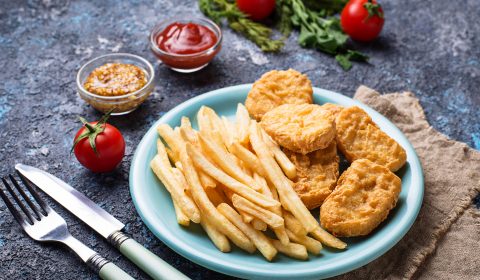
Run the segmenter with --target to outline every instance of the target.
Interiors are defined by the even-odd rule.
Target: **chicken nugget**
[[[336,137],[339,149],[345,156],[349,162],[359,159],[367,159],[381,165],[385,166],[394,172],[401,168],[406,163],[406,152],[397,142],[382,131],[377,126],[366,112],[357,106],[353,106],[342,110],[338,115],[336,119]]]
[[[353,162],[349,168],[340,176],[335,189],[326,199],[321,207],[320,214],[321,226],[337,236],[349,237],[366,235],[373,231],[381,222],[385,220],[389,213],[396,205],[401,189],[401,179],[387,168],[372,162],[366,159],[360,159]]]
[[[273,70],[266,73],[258,80],[254,84],[247,97],[245,105],[249,113],[258,121],[260,121],[265,113],[283,104],[297,104],[312,103],[312,98],[313,90],[310,81],[307,76],[293,69],[290,69],[286,71]]]
[[[335,125],[333,115],[328,111],[321,108],[321,106],[313,104],[284,104],[266,113],[262,119],[260,124],[265,130],[279,145],[297,153],[306,154],[316,150],[326,148],[335,137]]]
[[[307,208],[311,210],[320,206],[326,198],[334,190],[339,174],[339,158],[337,154],[336,142],[333,140],[327,148],[318,150],[305,155],[297,153],[284,149],[285,153],[294,164],[296,166],[297,174],[293,187]]]

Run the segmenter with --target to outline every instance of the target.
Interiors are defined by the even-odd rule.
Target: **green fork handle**
[[[120,252],[135,264],[142,270],[155,280],[191,280],[189,278],[154,254],[136,241],[130,238],[121,232],[113,233],[109,239],[112,244],[120,250]]]

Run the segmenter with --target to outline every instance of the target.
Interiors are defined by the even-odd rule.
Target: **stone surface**
[[[418,95],[430,122],[435,128],[453,138],[480,150],[480,41],[478,19],[480,4],[477,0],[465,0],[460,10],[456,1],[382,1],[387,18],[381,38],[372,43],[356,46],[371,57],[370,64],[355,64],[351,71],[345,73],[331,57],[315,51],[302,49],[297,45],[295,35],[290,38],[284,51],[278,54],[264,54],[249,42],[224,28],[225,33],[223,50],[208,67],[197,73],[188,75],[176,73],[159,64],[148,49],[147,37],[151,28],[160,20],[177,14],[200,15],[195,1],[110,1],[63,1],[59,0],[29,1],[0,1],[0,59],[2,67],[0,74],[0,174],[12,172],[15,163],[20,162],[37,166],[60,176],[91,198],[126,224],[126,231],[158,255],[193,279],[226,279],[223,275],[205,269],[181,257],[155,238],[144,225],[136,213],[128,192],[128,170],[134,150],[143,135],[155,120],[179,103],[199,94],[222,87],[252,82],[266,71],[291,67],[308,74],[314,85],[351,96],[361,83],[383,92],[410,90]],[[69,152],[73,136],[80,126],[76,115],[81,115],[90,120],[98,119],[101,115],[85,104],[75,93],[75,75],[80,66],[91,58],[111,52],[127,52],[141,55],[154,62],[157,75],[157,90],[142,107],[127,116],[111,118],[111,123],[123,131],[127,144],[127,155],[119,168],[111,174],[93,174],[84,169]],[[0,279],[94,279],[98,278],[76,257],[62,246],[36,243],[25,236],[4,206],[0,202]],[[66,219],[74,235],[125,269],[135,277],[142,279],[147,277],[85,225],[54,203],[54,208]]]

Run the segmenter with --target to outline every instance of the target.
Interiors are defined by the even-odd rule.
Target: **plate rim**
[[[210,91],[196,96],[181,103],[170,110],[153,123],[144,135],[135,150],[131,163],[129,175],[129,186],[130,194],[136,210],[142,221],[155,236],[159,240],[181,256],[203,267],[231,276],[247,278],[294,278],[301,277],[302,279],[324,277],[331,277],[349,272],[371,262],[384,254],[400,241],[410,229],[414,223],[423,204],[424,188],[424,179],[422,166],[415,150],[410,142],[400,129],[387,118],[375,110],[357,100],[341,94],[314,86],[314,95],[328,94],[328,98],[344,101],[348,103],[353,103],[365,110],[371,115],[381,119],[399,133],[407,146],[406,149],[409,154],[408,161],[411,165],[412,175],[412,184],[418,185],[419,192],[415,202],[414,209],[407,209],[408,219],[403,218],[396,227],[395,236],[388,238],[387,243],[381,242],[376,243],[373,248],[353,256],[349,256],[349,260],[329,267],[323,270],[321,268],[297,270],[287,274],[277,274],[272,270],[247,268],[223,261],[219,263],[217,258],[174,242],[175,235],[168,229],[158,229],[149,222],[149,214],[142,204],[138,202],[134,185],[137,159],[144,148],[149,136],[162,121],[176,115],[199,101],[221,94],[231,94],[237,90],[249,90],[253,84],[239,84]]]

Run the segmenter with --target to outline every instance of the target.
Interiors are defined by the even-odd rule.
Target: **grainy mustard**
[[[119,96],[128,94],[137,91],[146,85],[147,79],[145,71],[137,66],[131,64],[113,63],[107,63],[93,70],[87,78],[84,84],[84,88],[91,93],[104,96]]]

